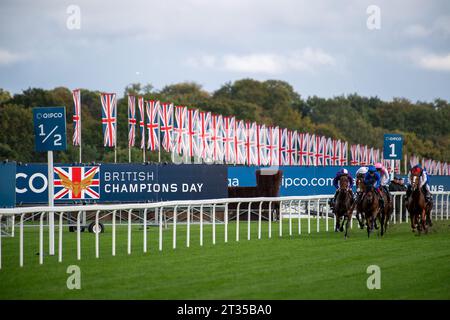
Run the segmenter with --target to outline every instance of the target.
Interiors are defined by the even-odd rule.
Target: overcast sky
[[[116,92],[121,95],[126,85],[133,82],[150,83],[159,90],[165,85],[185,81],[195,81],[211,92],[226,82],[248,77],[261,80],[278,79],[288,81],[302,97],[317,95],[323,97],[354,93],[390,100],[394,97],[430,101],[436,98],[450,99],[450,1],[402,1],[360,0],[344,1],[254,0],[118,1],[72,0],[36,1],[0,0],[0,87],[15,93],[30,87],[51,88],[61,86]],[[77,13],[70,4],[80,9],[80,20],[76,19]],[[379,20],[372,6],[379,7]]]

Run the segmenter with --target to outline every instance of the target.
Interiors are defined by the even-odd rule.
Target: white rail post
[[[262,211],[262,207],[263,201],[261,201],[259,207],[258,225],[258,239],[261,239],[261,229]]]
[[[20,259],[19,257],[20,263],[20,267],[23,267],[24,262],[23,251],[24,251],[23,244],[23,224],[24,214],[21,214],[20,219],[19,239],[20,243]],[[1,224],[1,220],[0,218],[0,222]],[[0,233],[0,237],[1,239],[1,235]]]
[[[132,217],[131,212],[132,214],[132,209],[128,210],[128,219],[127,236],[127,252],[129,256],[131,253],[131,240],[132,242],[131,235],[131,221]]]
[[[40,217],[39,234],[39,264],[43,265],[44,247],[44,240],[43,221],[43,217],[44,217],[46,212],[42,212]]]
[[[2,267],[2,255],[1,253],[2,249],[1,248],[2,246],[1,237],[2,239],[1,234],[1,224],[2,216],[0,213],[0,271]]]
[[[329,208],[328,204],[325,205],[326,209],[326,232],[330,231],[329,230]],[[329,199],[325,200],[328,201],[328,200]]]
[[[312,233],[311,232],[311,228],[310,213],[310,200],[307,201],[308,211],[308,234]]]
[[[301,235],[301,200],[298,200],[298,234]]]
[[[163,245],[163,234],[162,236],[163,230],[163,207],[160,208],[159,219],[159,251],[162,251]],[[186,245],[189,246],[189,245],[190,244]],[[189,235],[189,232],[188,233]],[[189,239],[188,240],[189,242]]]
[[[397,195],[395,194],[394,193],[393,198],[393,223],[396,224],[396,198]]]
[[[450,193],[447,194],[446,209],[446,218],[448,221],[449,217],[449,199]]]
[[[81,225],[80,220],[82,212],[83,211],[79,211],[77,215],[77,252],[77,260],[81,260]]]
[[[247,227],[247,239],[250,240],[251,238],[251,234],[250,236],[251,230],[250,224],[251,218],[251,206],[252,202],[249,202],[248,208],[248,212]]]
[[[320,229],[319,213],[320,211],[320,199],[318,199],[317,202],[317,211],[316,218],[317,224],[316,229],[318,233]]]
[[[213,206],[213,210],[212,217],[213,221],[212,230],[213,228],[212,233],[213,243],[215,246],[216,242],[216,226],[215,222],[216,218],[215,220],[216,210],[216,205],[214,202]]]
[[[203,246],[203,204],[201,204],[200,209],[200,246]]]
[[[292,204],[293,200],[292,199],[289,203],[289,235],[292,236]]]
[[[116,210],[113,210],[112,217],[112,256],[115,256],[116,252]]]
[[[407,209],[406,207],[405,213],[405,217],[406,223],[410,222],[408,221],[409,217],[409,213]],[[406,203],[405,204],[406,206]]]
[[[282,201],[280,201],[279,214],[279,237],[282,237],[282,205],[283,205]]]
[[[239,241],[239,214],[241,202],[238,202],[236,214],[236,241]]]
[[[269,235],[268,233],[268,237],[270,240],[272,233],[272,223],[271,225],[272,219],[272,211],[271,209],[272,201],[269,201],[269,205],[268,209],[269,211],[268,218],[269,222],[268,231]]]
[[[403,195],[400,196],[399,211],[399,223],[401,224],[403,221],[403,216],[402,218],[403,212]],[[406,206],[406,202],[405,205],[405,219],[406,217],[406,210],[407,212]]]
[[[145,208],[143,214],[143,252],[146,253],[147,253],[147,208]]]
[[[96,258],[99,258],[99,232],[97,232],[96,233],[95,229],[94,229],[95,239],[95,252]],[[94,228],[96,228],[97,228],[97,231],[99,231],[99,216],[100,210],[97,210],[96,212],[95,219],[95,223]]]
[[[186,242],[186,246],[189,247],[190,245],[190,223],[191,209],[191,205],[188,205],[187,212],[187,229]]]
[[[224,242],[227,243],[228,241],[228,201],[225,205],[225,213],[224,211],[225,219],[225,224],[224,229],[225,227]]]
[[[178,205],[175,205],[173,215],[173,249],[176,249],[176,231],[177,215],[177,211]]]
[[[444,194],[442,194],[441,197],[441,220],[445,219],[444,218]]]
[[[60,212],[59,221],[59,231],[58,248],[58,262],[62,262],[62,249],[63,231],[63,220],[64,212]]]

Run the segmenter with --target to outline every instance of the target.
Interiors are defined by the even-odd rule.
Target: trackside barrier
[[[228,226],[230,215],[229,204],[235,204],[236,237],[235,241],[240,242],[240,230],[239,225],[242,221],[242,215],[247,213],[247,240],[251,240],[251,215],[257,214],[257,225],[258,229],[257,238],[261,239],[263,203],[268,205],[268,225],[268,238],[272,238],[272,223],[278,222],[279,228],[279,237],[283,236],[283,220],[288,218],[289,236],[293,236],[293,227],[294,219],[297,218],[298,228],[298,235],[302,233],[301,225],[303,219],[307,219],[307,226],[308,234],[311,234],[311,217],[316,214],[317,233],[320,229],[320,219],[325,220],[325,230],[329,232],[329,222],[331,211],[328,205],[328,201],[334,195],[318,195],[314,196],[265,197],[251,198],[231,198],[189,201],[173,201],[150,203],[98,205],[14,208],[10,209],[0,209],[0,219],[15,217],[19,217],[19,266],[24,267],[24,217],[28,214],[37,214],[39,218],[39,264],[44,264],[44,219],[51,211],[59,215],[58,263],[63,261],[63,217],[72,213],[76,213],[76,254],[77,260],[81,260],[81,218],[88,211],[95,212],[95,257],[100,258],[99,223],[101,214],[111,215],[112,237],[112,256],[116,256],[116,215],[118,210],[126,210],[128,214],[127,235],[127,254],[131,254],[132,235],[131,228],[131,223],[133,211],[143,211],[142,225],[143,229],[143,252],[147,253],[147,225],[148,213],[154,210],[155,216],[159,229],[158,250],[163,251],[163,226],[168,223],[164,212],[172,212],[173,240],[172,248],[176,249],[177,224],[186,224],[186,247],[190,247],[190,226],[195,223],[200,225],[200,247],[204,244],[204,231],[205,217],[210,217],[210,224],[212,224],[212,243],[216,244],[216,222],[224,224],[224,241],[228,243]],[[434,200],[432,215],[433,219],[449,219],[449,200],[450,192],[432,192]],[[392,192],[393,197],[394,213],[391,218],[393,223],[408,222],[408,213],[404,206],[404,200],[405,192]],[[221,222],[216,216],[216,210],[223,207],[224,218]],[[0,270],[2,267],[2,237],[0,237]],[[177,215],[186,214],[186,222],[178,221]],[[275,202],[279,202],[279,213],[273,210]],[[194,222],[194,211],[199,213],[199,220]],[[333,214],[333,230],[336,223],[336,218]],[[245,210],[243,204],[248,204]],[[208,215],[206,209],[210,209]]]

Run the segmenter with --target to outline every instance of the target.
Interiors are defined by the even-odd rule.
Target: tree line
[[[384,101],[376,97],[366,97],[355,94],[336,96],[332,98],[323,98],[315,96],[304,98],[287,82],[276,80],[259,81],[251,79],[244,79],[226,83],[212,93],[206,91],[198,83],[186,82],[166,86],[159,90],[148,84],[133,83],[126,87],[122,95],[117,94],[118,118],[118,162],[128,162],[127,94],[141,95],[146,99],[153,99],[196,108],[202,110],[268,125],[276,125],[301,132],[307,132],[347,141],[351,144],[362,144],[381,149],[383,144],[383,133],[401,133],[404,137],[404,153],[450,163],[450,103],[440,98],[431,102],[419,101],[413,102],[405,98],[395,98],[391,101]],[[32,108],[40,106],[66,106],[68,145],[67,151],[55,153],[55,162],[70,163],[78,161],[78,147],[73,147],[71,140],[73,129],[72,120],[73,106],[72,91],[62,86],[50,90],[39,88],[30,88],[13,95],[0,88],[0,160],[6,160],[24,162],[46,162],[46,154],[35,152],[32,117]],[[113,162],[114,156],[113,150],[103,147],[103,139],[101,121],[100,91],[81,89],[82,117],[82,140],[83,162]],[[132,151],[133,162],[142,162],[142,153],[136,146]],[[157,161],[158,157],[156,152],[147,152],[147,161]],[[170,154],[162,153],[162,161],[170,161]],[[137,147],[139,145],[140,133],[136,130]]]

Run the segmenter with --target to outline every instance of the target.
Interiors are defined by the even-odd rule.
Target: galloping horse
[[[339,188],[334,207],[334,213],[336,216],[336,222],[335,231],[343,231],[344,225],[345,220],[347,220],[345,228],[345,239],[348,235],[349,225],[352,217],[352,213],[349,209],[352,207],[353,198],[351,192],[348,188],[349,182],[347,176],[341,176],[339,182]],[[342,225],[340,225],[342,217],[343,218]]]
[[[358,202],[353,204],[350,210],[353,212],[356,206],[356,217],[358,221],[360,228],[360,229],[364,229],[364,217],[362,214],[362,205],[361,207],[362,202],[361,200],[363,195],[365,192],[364,176],[363,174],[359,174],[356,178],[356,188],[358,195]]]
[[[384,206],[381,210],[381,237],[386,232],[391,215],[393,212],[393,200],[392,196],[388,196],[385,192],[382,192],[382,197],[384,202]]]
[[[373,230],[376,224],[376,220],[379,215],[380,208],[379,205],[379,200],[378,196],[375,191],[373,186],[368,186],[361,202],[361,209],[365,216],[366,223],[368,236],[370,238],[370,234]]]
[[[426,233],[428,232],[427,221],[431,226],[430,207],[426,203],[425,196],[419,185],[419,177],[416,175],[412,175],[412,179],[411,184],[412,192],[408,201],[407,206],[408,211],[410,215],[411,221],[411,228],[413,233],[417,227],[419,235],[423,229]]]

